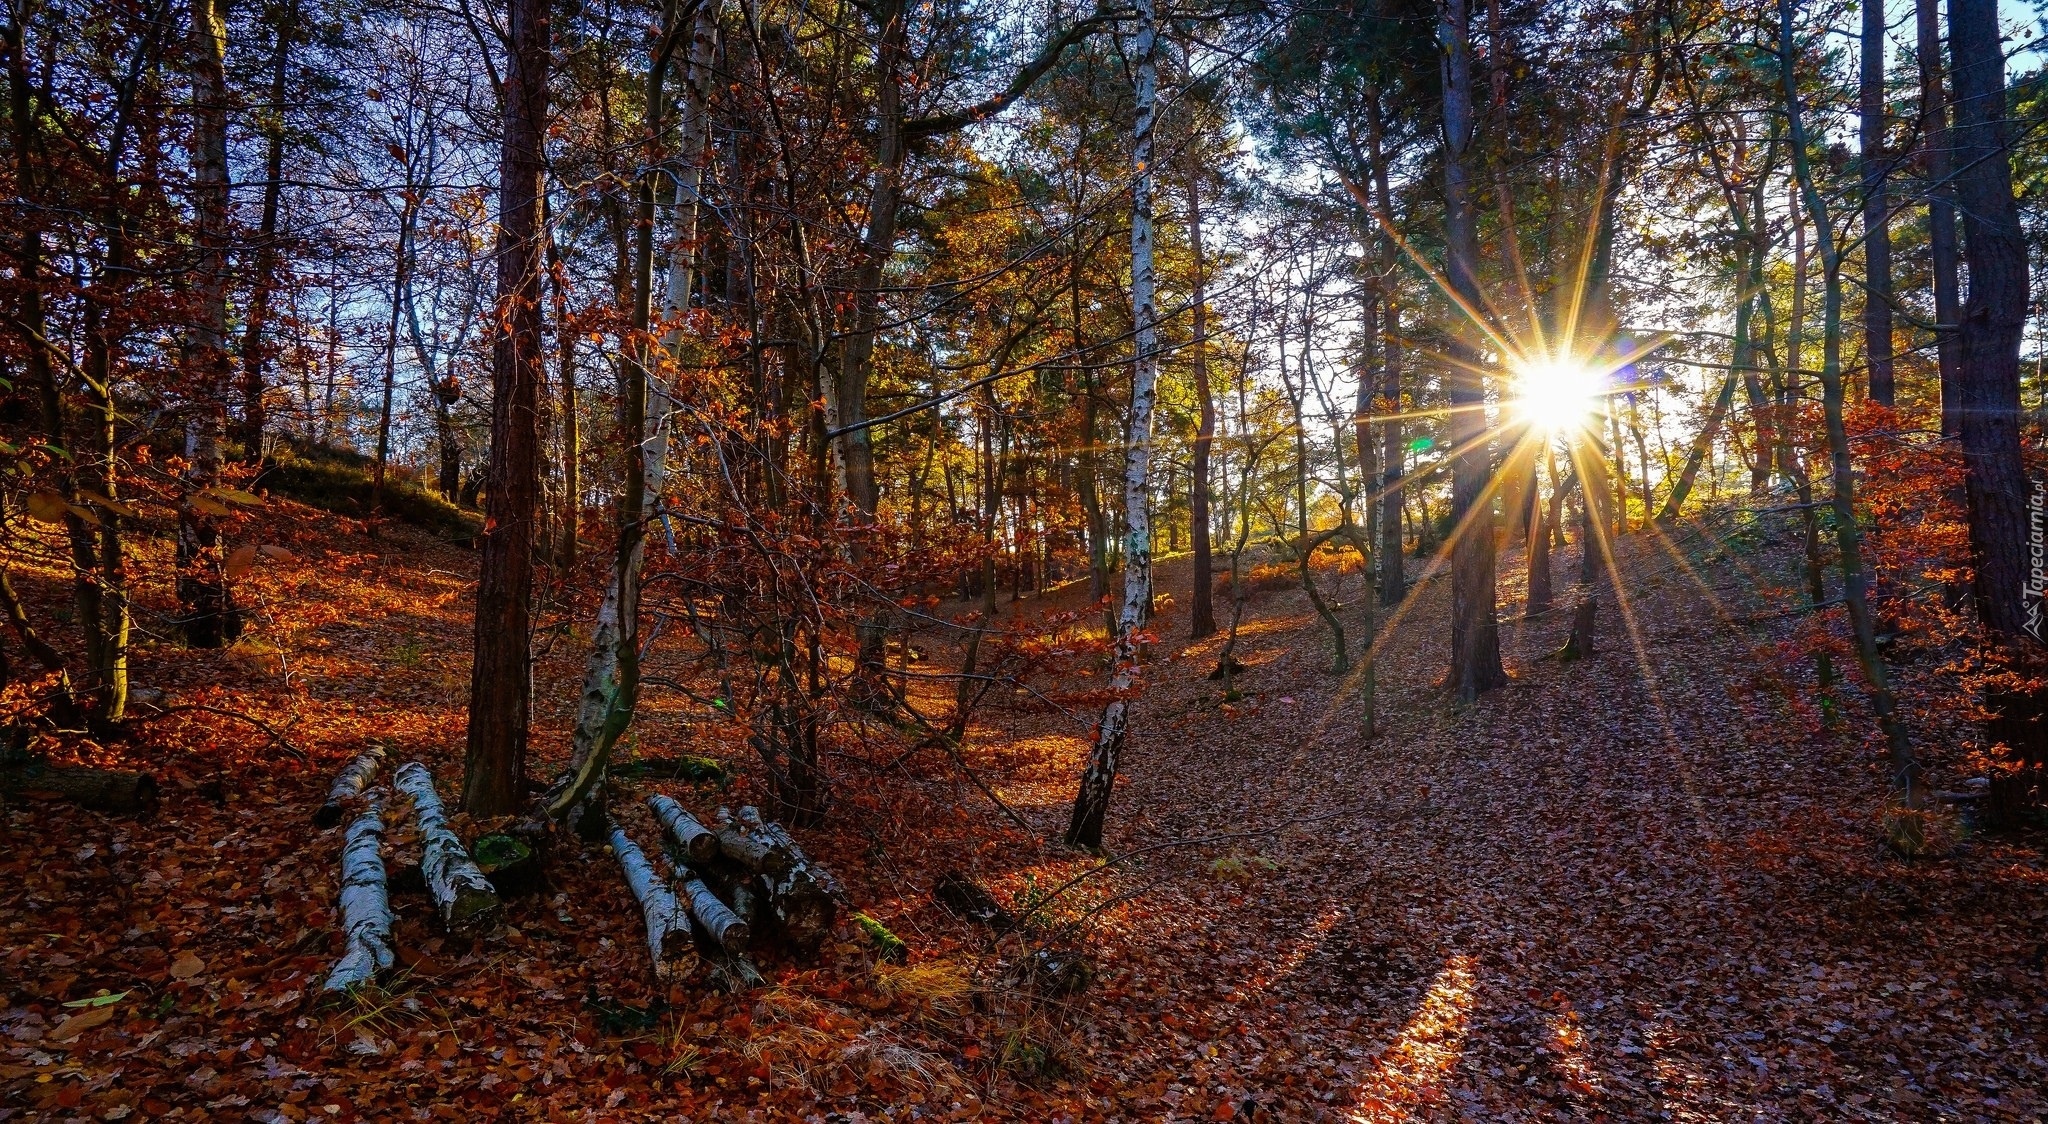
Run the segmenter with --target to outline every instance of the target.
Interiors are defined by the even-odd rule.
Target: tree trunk
[[[1382,289],[1381,327],[1382,367],[1378,396],[1382,432],[1380,546],[1378,557],[1378,593],[1382,606],[1397,606],[1406,594],[1402,541],[1405,448],[1403,444],[1401,372],[1403,347],[1398,276],[1399,250],[1390,232],[1382,228],[1379,237],[1379,272]],[[1369,152],[1373,167],[1373,187],[1381,215],[1392,222],[1393,204],[1383,147],[1384,125],[1377,86],[1370,90],[1368,108]]]
[[[1157,106],[1156,9],[1154,0],[1136,0],[1136,26],[1133,38],[1135,105],[1132,158],[1131,303],[1134,319],[1134,365],[1124,477],[1127,534],[1122,605],[1112,654],[1111,701],[1105,706],[1080,783],[1065,840],[1070,846],[1100,848],[1105,818],[1129,724],[1130,699],[1138,671],[1139,635],[1150,587],[1151,551],[1148,498],[1153,422],[1159,364],[1157,341],[1159,319],[1153,253],[1154,132]]]
[[[420,830],[423,849],[421,869],[444,926],[452,931],[480,928],[491,924],[500,905],[496,890],[469,855],[460,838],[447,823],[445,812],[426,766],[413,761],[397,769],[392,786],[411,800]]]
[[[265,339],[277,265],[283,169],[287,131],[284,121],[291,50],[298,23],[297,5],[288,3],[277,16],[270,88],[270,120],[267,125],[261,217],[257,237],[257,252],[242,349],[243,379],[243,410],[238,438],[247,462],[261,461],[267,420],[265,363],[267,346]]]
[[[716,27],[717,4],[701,4],[691,25],[680,120],[681,151],[676,160],[676,227],[671,245],[664,318],[672,325],[664,334],[661,362],[644,349],[629,380],[624,427],[631,440],[624,468],[625,489],[619,505],[617,554],[587,658],[569,766],[554,783],[543,804],[549,819],[575,827],[585,816],[617,740],[630,725],[637,704],[640,636],[638,614],[647,522],[657,508],[665,481],[673,398],[667,387],[681,374],[685,334],[681,323],[694,282],[696,201],[706,135],[703,102]],[[642,177],[637,254],[634,276],[633,328],[644,338],[652,326],[653,240],[657,159],[671,37],[684,34],[671,25],[651,60],[647,83],[649,171]],[[677,18],[673,2],[667,16]]]
[[[1545,457],[1548,478],[1551,490],[1547,510],[1542,501],[1539,488],[1532,482],[1529,499],[1530,513],[1526,551],[1527,563],[1527,588],[1525,600],[1525,617],[1534,617],[1549,612],[1552,606],[1553,586],[1550,551],[1551,535],[1558,520],[1564,489],[1559,479],[1553,442],[1546,440]]]
[[[1961,378],[1961,350],[1958,332],[1961,317],[1954,187],[1949,181],[1952,165],[1944,75],[1939,0],[1915,0],[1925,178],[1928,184],[1929,232],[1929,256],[1936,321],[1935,337],[1940,375],[1941,432],[1944,437],[1958,437],[1961,433],[1958,400]]]
[[[192,272],[194,315],[189,338],[189,368],[196,408],[187,426],[185,496],[180,505],[177,540],[179,623],[188,645],[218,649],[236,638],[241,628],[226,575],[218,525],[194,498],[213,483],[219,471],[230,367],[227,346],[228,315],[229,191],[227,161],[226,16],[223,0],[190,0],[190,46],[193,107],[192,163],[196,262]]]
[[[1451,656],[1447,685],[1458,702],[1467,703],[1507,682],[1501,662],[1496,611],[1495,548],[1488,486],[1492,470],[1487,449],[1484,380],[1478,372],[1481,355],[1468,341],[1476,325],[1457,326],[1447,374],[1451,416],[1453,514]],[[1466,163],[1472,137],[1473,117],[1467,0],[1438,0],[1440,67],[1443,98],[1446,270],[1453,295],[1475,317],[1484,306],[1477,278],[1478,254],[1475,211]]]
[[[340,912],[345,944],[344,952],[322,986],[323,993],[345,993],[372,982],[395,966],[392,932],[394,920],[388,899],[385,867],[381,856],[382,802],[379,791],[366,794],[365,808],[348,827],[342,855],[342,884],[340,892]]]
[[[1892,333],[1893,324],[1887,179],[1890,170],[1885,145],[1886,109],[1885,86],[1885,4],[1874,1],[1863,4],[1859,99],[1866,277],[1863,325],[1869,399],[1890,408],[1895,402]]]
[[[151,774],[134,771],[52,766],[32,757],[9,758],[0,761],[0,794],[59,800],[92,810],[118,814],[154,815],[159,805],[159,785]]]
[[[1960,385],[1957,400],[1964,457],[1977,614],[1987,627],[2011,640],[2027,634],[2043,643],[2040,596],[2029,575],[2027,483],[2019,446],[2020,402],[2018,353],[2029,304],[2027,250],[2012,189],[2003,55],[1994,0],[1950,0],[1950,39],[1956,108],[1953,142],[1958,170],[1956,184],[1970,284],[1960,323]]]
[[[1194,270],[1192,299],[1194,336],[1191,362],[1199,413],[1198,428],[1191,448],[1190,527],[1193,556],[1193,586],[1190,607],[1190,638],[1197,641],[1218,632],[1213,603],[1214,580],[1211,535],[1210,461],[1217,420],[1208,366],[1206,285],[1207,266],[1202,239],[1202,213],[1200,203],[1200,169],[1191,167],[1187,174],[1188,230]]]
[[[531,604],[538,481],[538,394],[545,375],[541,315],[543,252],[540,216],[550,61],[549,9],[542,0],[508,0],[508,53],[502,89],[503,138],[501,147],[492,414],[486,509],[474,619],[474,651],[462,808],[477,818],[515,812],[523,798],[531,700]]]
[[[1823,360],[1821,370],[1824,410],[1834,478],[1833,508],[1846,603],[1861,667],[1874,713],[1890,747],[1894,795],[1909,809],[1920,809],[1923,799],[1921,775],[1908,734],[1898,713],[1887,671],[1876,643],[1874,623],[1868,600],[1870,574],[1861,555],[1861,534],[1854,508],[1855,472],[1844,422],[1844,396],[1840,365],[1842,284],[1839,257],[1828,211],[1812,179],[1794,65],[1793,0],[1779,0],[1779,50],[1795,180],[1816,232],[1817,247],[1823,270]]]

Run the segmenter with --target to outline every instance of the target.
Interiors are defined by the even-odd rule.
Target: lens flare
[[[1530,423],[1550,433],[1563,433],[1583,427],[1595,409],[1604,389],[1604,373],[1575,358],[1542,358],[1520,365],[1516,373],[1518,390],[1515,408]]]

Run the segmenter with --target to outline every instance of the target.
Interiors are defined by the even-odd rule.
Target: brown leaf
[[[225,569],[229,579],[238,579],[245,575],[252,567],[257,554],[257,547],[245,545],[233,551],[226,560]]]
[[[205,970],[205,962],[193,952],[188,950],[180,953],[170,966],[169,973],[173,979],[189,979],[198,975]]]
[[[110,1005],[85,1009],[64,1019],[49,1035],[49,1040],[55,1042],[68,1042],[86,1031],[105,1024],[113,1019],[116,1008]]]

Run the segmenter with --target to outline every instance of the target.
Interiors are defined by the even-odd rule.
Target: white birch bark
[[[640,849],[615,822],[609,834],[609,842],[622,867],[626,882],[641,906],[653,968],[657,979],[667,979],[674,961],[688,957],[693,951],[687,915],[667,883]]]
[[[392,914],[388,899],[385,867],[381,858],[382,810],[381,792],[374,790],[365,795],[365,809],[348,827],[342,855],[342,884],[340,892],[340,910],[346,949],[321,988],[326,993],[341,993],[371,982],[393,967]]]
[[[1130,434],[1125,453],[1124,490],[1127,529],[1123,596],[1113,654],[1112,700],[1104,708],[1066,837],[1069,845],[1099,847],[1107,808],[1129,722],[1131,693],[1138,679],[1139,632],[1144,623],[1150,579],[1151,555],[1148,495],[1154,407],[1156,399],[1158,314],[1154,262],[1153,200],[1155,179],[1153,159],[1157,93],[1156,0],[1140,0],[1135,4],[1138,25],[1134,40],[1136,114],[1132,154],[1133,183],[1131,295],[1135,322],[1135,355],[1130,412]]]
[[[393,777],[394,787],[411,799],[422,838],[422,872],[444,926],[451,930],[473,928],[489,924],[500,904],[495,890],[447,822],[445,812],[427,768],[417,761],[402,766]]]
[[[341,821],[346,803],[363,793],[382,766],[385,750],[373,746],[353,760],[333,781],[326,800],[314,816],[315,825],[323,828],[330,827]]]
[[[700,861],[707,860],[718,854],[719,846],[717,836],[673,799],[663,794],[652,794],[647,799],[648,807],[683,855],[690,859]]]
[[[676,205],[662,313],[668,327],[663,336],[662,363],[647,370],[647,412],[642,437],[643,496],[648,516],[659,514],[675,399],[670,384],[681,369],[689,295],[694,286],[700,185],[708,131],[705,109],[720,0],[709,0],[699,8],[692,30],[679,112],[681,145],[674,174]],[[646,547],[643,534],[624,558],[615,559],[614,571],[599,608],[574,727],[570,768],[557,782],[545,805],[548,818],[561,821],[586,799],[601,778],[611,750],[630,721],[637,690],[626,690],[619,673],[621,645],[638,643],[638,590]]]

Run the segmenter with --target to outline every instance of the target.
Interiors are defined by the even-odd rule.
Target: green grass
[[[256,483],[276,494],[329,511],[360,518],[370,515],[375,461],[362,453],[324,446],[280,444]],[[387,515],[453,541],[471,540],[481,531],[481,517],[430,491],[408,472],[388,470],[381,504]]]

